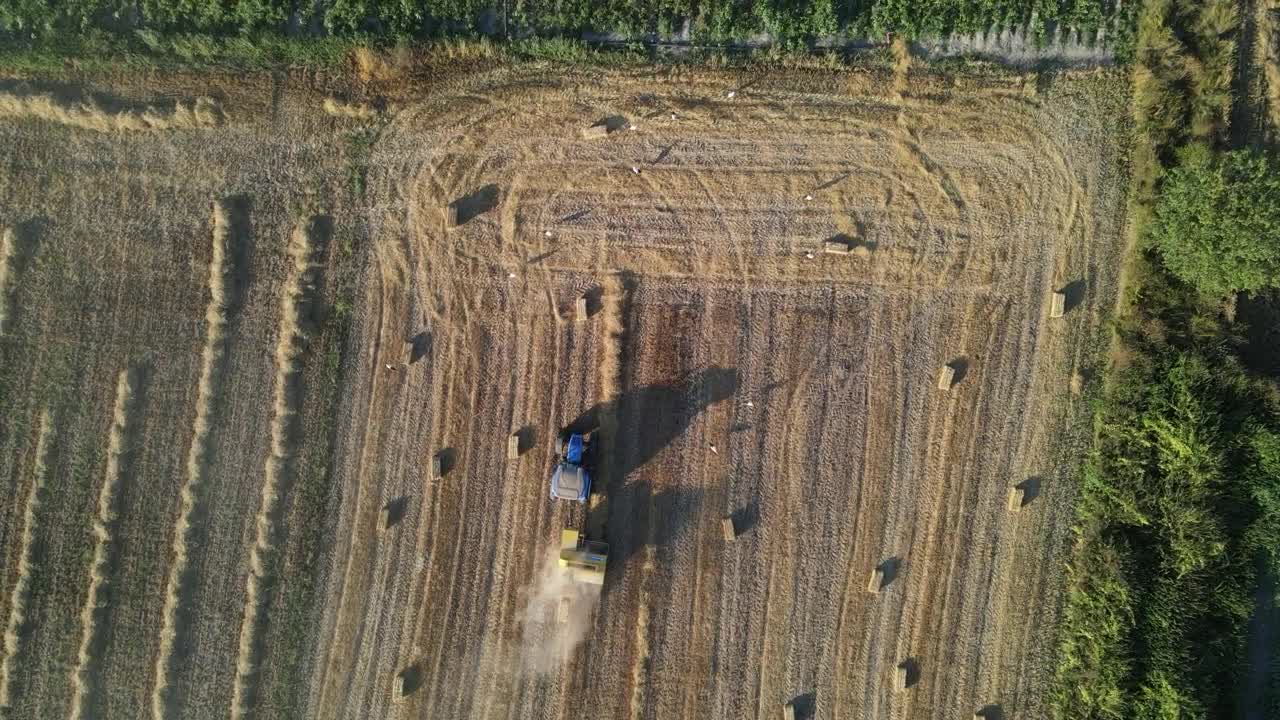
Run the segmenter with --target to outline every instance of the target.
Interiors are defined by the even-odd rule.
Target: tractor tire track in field
[[[371,539],[377,538],[377,525],[384,493],[376,468],[363,460],[345,471],[355,473],[359,478],[345,529],[350,535],[342,539],[348,544],[335,547],[335,556],[341,557],[345,570],[332,575],[346,589],[358,583],[366,587],[376,576],[381,563],[370,561]],[[369,347],[369,360],[363,363],[369,374],[369,389],[365,409],[372,415],[381,415],[393,406],[397,381],[390,371],[382,371],[386,360],[399,359],[398,354],[390,348],[399,327],[396,310],[400,307],[396,295],[401,288],[394,281],[395,276],[387,258],[380,258],[375,287],[365,291],[376,296],[377,311],[373,321],[361,330],[374,335],[362,346]],[[343,590],[335,624],[336,634],[331,639],[330,652],[345,654],[359,651],[367,626],[352,624],[345,616],[349,613],[364,613],[366,607],[382,608],[376,598],[358,593],[354,596]],[[339,670],[341,655],[329,655],[323,678],[339,672],[338,678],[319,685],[322,693],[317,704],[317,713],[324,717],[342,717],[356,676]],[[384,450],[384,437],[390,429],[381,424],[372,424],[362,429],[354,453],[372,458]]]

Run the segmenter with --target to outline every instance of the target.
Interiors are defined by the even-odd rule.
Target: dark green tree
[[[1244,150],[1227,153],[1211,160],[1204,153],[1187,160],[1167,176],[1160,189],[1150,236],[1170,272],[1209,295],[1280,287],[1280,163],[1258,152]]]

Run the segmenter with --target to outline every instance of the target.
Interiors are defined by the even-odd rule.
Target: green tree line
[[[1249,672],[1246,634],[1262,572],[1280,570],[1280,423],[1273,391],[1243,368],[1230,346],[1235,330],[1222,308],[1153,266],[1137,297],[1150,311],[1122,323],[1122,366],[1114,370],[1096,419],[1094,450],[1084,470],[1064,617],[1054,705],[1056,718],[1146,720],[1236,717],[1242,686]]]
[[[1258,295],[1251,302],[1276,302],[1280,278],[1280,164],[1266,150],[1232,147],[1228,124],[1233,101],[1239,5],[1231,0],[1146,0],[1137,27],[1133,107],[1136,124],[1132,223],[1139,242],[1117,328],[1107,380],[1096,401],[1093,451],[1084,468],[1052,703],[1054,717],[1066,720],[1181,720],[1240,717],[1247,708],[1280,718],[1280,666],[1252,667],[1248,631],[1265,578],[1280,579],[1280,382],[1243,362],[1246,355],[1275,357],[1280,348],[1249,346],[1247,325],[1235,315],[1242,292]],[[1265,675],[1269,693],[1262,699],[1246,696],[1250,676]]]
[[[627,33],[672,32],[687,25],[697,37],[712,40],[744,39],[763,32],[781,41],[801,42],[808,38],[844,35],[859,37],[893,32],[912,36],[984,30],[993,27],[1028,27],[1036,37],[1055,25],[1087,31],[1126,26],[1134,4],[1111,0],[654,0],[645,3],[632,0],[327,0],[318,3],[307,0],[1,0],[0,30],[27,40],[91,31],[126,33],[138,30],[232,36],[297,32],[400,38],[439,36],[487,28],[529,30],[542,34],[572,34],[586,31]]]

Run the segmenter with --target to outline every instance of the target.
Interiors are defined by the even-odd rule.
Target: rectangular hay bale
[[[446,229],[452,229],[458,227],[458,209],[456,203],[450,203],[443,208],[444,221]]]
[[[784,704],[782,710],[782,714],[783,720],[795,720],[795,712],[794,703],[789,702]]]
[[[514,433],[508,438],[507,453],[507,459],[516,459],[520,456],[519,433]]]
[[[883,585],[884,574],[882,569],[878,567],[871,572],[867,587],[867,592],[878,595]]]
[[[432,479],[440,480],[443,475],[443,458],[441,453],[437,453],[432,456],[431,473]]]
[[[955,369],[952,365],[948,364],[943,366],[940,372],[937,387],[941,390],[950,390],[954,381]]]
[[[392,527],[392,519],[391,508],[389,505],[382,508],[380,515],[380,529],[386,530]]]
[[[907,669],[905,665],[900,665],[895,668],[894,683],[894,687],[895,691],[900,692],[904,691],[907,687],[908,673]]]
[[[1007,509],[1011,512],[1016,512],[1020,510],[1024,502],[1025,492],[1023,488],[1017,487],[1012,487],[1009,491],[1007,501]]]
[[[1053,292],[1051,300],[1050,318],[1060,318],[1064,316],[1065,310],[1066,295],[1062,292]]]
[[[851,250],[851,245],[848,241],[842,240],[829,239],[824,241],[823,248],[824,252],[830,254],[849,254]]]
[[[722,520],[722,531],[726,542],[733,542],[736,538],[736,530],[731,516],[725,516]]]
[[[609,134],[608,126],[604,124],[598,124],[587,127],[582,130],[582,137],[585,139],[597,139],[605,137]]]
[[[582,296],[577,299],[575,303],[575,320],[579,322],[585,321],[588,317],[588,306],[586,297]]]
[[[406,696],[406,679],[404,671],[400,671],[396,675],[393,682],[393,699],[398,701],[402,699]]]

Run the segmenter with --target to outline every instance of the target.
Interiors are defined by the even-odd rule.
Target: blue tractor
[[[573,432],[562,434],[558,437],[556,447],[557,455],[551,479],[550,497],[554,500],[568,500],[586,503],[591,489],[591,480],[588,468],[588,457],[591,449],[589,435]]]

